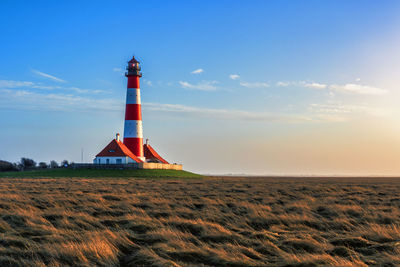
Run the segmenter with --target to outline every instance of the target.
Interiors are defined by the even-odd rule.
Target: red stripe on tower
[[[123,142],[128,149],[134,154],[141,159],[145,161],[143,150],[143,139],[142,120],[141,111],[140,88],[140,84],[139,80],[142,75],[140,71],[141,69],[138,61],[133,57],[128,63],[127,71],[125,75],[128,79],[127,90],[126,106],[125,115],[124,136],[124,140]]]
[[[128,104],[128,102],[127,101],[126,106],[125,120],[136,120],[140,121],[142,120],[141,115],[141,105],[139,104]],[[137,90],[139,89],[134,89]]]
[[[132,76],[128,77],[127,75],[128,79],[128,88],[140,88],[139,84],[140,86],[139,80],[141,76]]]

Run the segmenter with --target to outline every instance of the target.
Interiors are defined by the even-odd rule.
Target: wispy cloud
[[[265,88],[269,87],[269,84],[264,82],[240,82],[240,85],[244,87],[251,88]]]
[[[235,80],[241,77],[237,74],[230,74],[229,77],[230,79]]]
[[[218,88],[214,85],[218,83],[217,81],[203,81],[199,83],[195,84],[192,84],[188,82],[184,81],[179,81],[179,83],[181,86],[183,88],[195,90],[208,91],[213,91],[217,89]]]
[[[302,122],[311,121],[311,119],[305,116],[280,114],[272,113],[256,112],[239,110],[217,109],[203,108],[183,105],[175,104],[146,103],[145,103],[142,103],[144,109],[154,111],[160,111],[164,113],[177,114],[180,116],[185,115],[192,117],[213,118],[213,119],[230,120],[254,121],[269,122],[279,121],[290,122]]]
[[[349,83],[349,84],[340,85],[336,85],[336,84],[330,86],[330,89],[333,90],[340,92],[344,92],[348,93],[366,95],[383,95],[388,93],[389,92],[385,89],[369,86],[357,84],[353,84]]]
[[[48,79],[58,82],[65,83],[66,81],[64,80],[49,74],[33,69],[30,71],[35,74]]]
[[[51,90],[56,89],[62,88],[63,87],[57,86],[49,86],[32,82],[30,81],[22,81],[4,80],[0,80],[0,88],[21,88],[25,87],[39,89]]]
[[[124,69],[117,67],[116,67],[112,69],[113,71],[114,72],[115,72],[123,76],[124,76],[125,72]]]
[[[198,69],[197,69],[191,72],[191,74],[200,74],[204,72],[204,70],[200,68]]]
[[[233,120],[244,121],[267,122],[305,123],[310,122],[335,122],[346,121],[357,115],[364,115],[383,116],[388,114],[388,110],[377,107],[372,107],[366,104],[362,105],[350,105],[337,102],[327,102],[329,103],[310,104],[307,110],[293,114],[274,112],[272,113],[230,109],[221,109],[207,108],[175,104],[143,103],[143,108],[148,112],[159,112],[173,116],[192,118],[210,118],[220,120]],[[123,101],[118,99],[85,97],[62,93],[39,93],[26,90],[4,89],[0,89],[0,109],[34,110],[41,111],[60,111],[73,112],[77,111],[82,112],[98,111],[107,112],[121,112],[124,107]]]
[[[276,83],[276,86],[285,87],[290,85],[309,88],[318,90],[329,89],[332,96],[332,91],[362,95],[383,95],[388,93],[388,90],[381,88],[372,86],[357,84],[359,83],[349,83],[341,85],[339,84],[329,84],[314,82],[305,81],[291,82],[282,82],[280,81]],[[358,77],[355,81],[361,81]]]
[[[73,91],[77,93],[92,94],[106,93],[107,91],[103,90],[93,89],[83,89],[76,87],[51,86],[33,82],[29,81],[20,81],[4,80],[0,80],[0,88],[9,89],[31,88],[31,89],[52,90],[56,90]]]
[[[34,86],[34,83],[29,81],[20,81],[4,80],[0,80],[0,88],[12,88],[25,87],[29,87]]]
[[[301,85],[302,83],[305,87],[315,89],[324,89],[328,87],[326,86],[328,85],[314,82],[309,83],[305,82],[301,82]]]
[[[50,111],[120,111],[124,108],[123,101],[119,101],[115,99],[99,99],[88,97],[76,96],[71,94],[55,93],[39,93],[26,90],[20,90],[0,89],[0,109],[7,109],[29,110]]]
[[[325,117],[336,118],[337,121],[344,121],[348,120],[353,116],[361,115],[384,116],[390,112],[386,109],[383,109],[379,107],[375,107],[365,104],[346,104],[339,102],[334,101],[330,101],[326,103],[318,103],[310,104],[308,108],[309,111],[321,117]]]
[[[152,86],[153,85],[152,81],[144,79],[143,80],[144,84],[146,84],[148,86]]]
[[[276,86],[281,87],[286,87],[290,85],[290,82],[288,82],[278,81],[276,84]]]
[[[95,90],[91,89],[84,89],[76,87],[67,87],[69,88],[65,88],[73,91],[74,91],[81,94],[96,94],[105,93],[108,91],[96,89]]]
[[[36,84],[32,86],[30,87],[32,88],[39,89],[48,90],[61,89],[64,87],[58,86],[50,86],[44,85]]]

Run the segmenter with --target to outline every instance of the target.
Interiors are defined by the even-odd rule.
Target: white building
[[[98,153],[93,161],[94,164],[117,164],[138,163],[143,162],[130,151],[120,140],[120,136],[118,133],[115,140],[114,138],[100,153]]]

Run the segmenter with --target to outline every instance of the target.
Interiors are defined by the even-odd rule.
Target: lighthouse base
[[[181,164],[174,164],[154,163],[150,163],[142,162],[144,163],[140,163],[118,164],[102,164],[80,163],[75,163],[70,166],[74,169],[153,169],[174,170],[183,170],[183,165]]]

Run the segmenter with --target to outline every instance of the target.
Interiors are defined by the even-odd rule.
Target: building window
[[[102,163],[101,162],[101,159],[99,157],[98,159],[98,164]]]
[[[109,164],[110,162],[110,160],[108,159],[106,159],[106,164]]]
[[[122,159],[116,159],[116,163],[118,164],[122,164]]]

